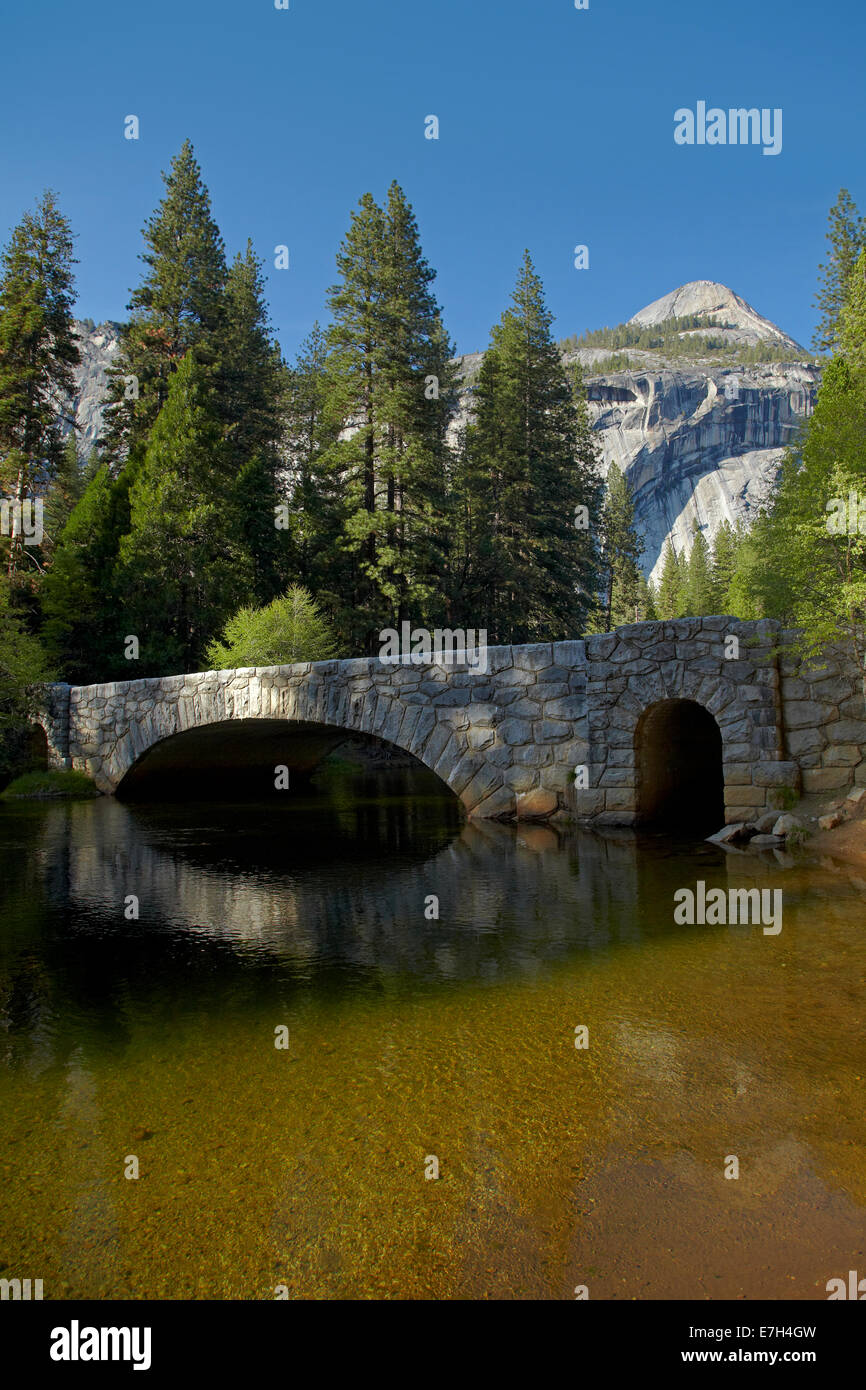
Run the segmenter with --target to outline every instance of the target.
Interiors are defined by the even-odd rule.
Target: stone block
[[[854,767],[862,761],[864,755],[863,750],[860,746],[853,744],[830,745],[823,754],[823,766],[827,767],[838,766]]]
[[[498,726],[497,733],[504,742],[510,745],[517,745],[528,744],[532,739],[532,724],[527,720],[509,717]]]
[[[558,803],[558,798],[555,792],[541,788],[537,788],[517,795],[516,800],[516,813],[519,820],[545,819],[557,809]]]
[[[794,730],[826,726],[830,720],[835,718],[836,710],[833,704],[808,700],[797,700],[784,703],[784,722],[787,730]],[[838,741],[850,741],[847,737]]]
[[[727,786],[752,785],[752,763],[724,763],[724,781]]]
[[[572,730],[571,724],[563,721],[543,719],[537,722],[534,727],[536,741],[544,742],[561,740],[571,736]]]
[[[553,665],[553,652],[551,643],[543,643],[520,647],[513,647],[513,663],[515,668],[536,672],[541,671]]]
[[[586,663],[586,654],[585,643],[581,640],[573,640],[571,641],[560,641],[552,644],[553,660],[559,665],[569,668],[583,667]]]
[[[849,768],[824,768],[803,770],[803,788],[806,793],[820,793],[834,790],[849,786],[851,781],[851,772]]]
[[[825,731],[829,742],[836,744],[844,744],[851,743],[866,744],[866,721],[848,718],[839,720],[827,726]]]
[[[729,813],[727,809],[729,804],[748,807],[762,806],[766,805],[766,789],[760,786],[735,784],[729,788],[725,786],[725,803],[727,820],[732,821],[743,818]]]
[[[795,762],[777,761],[775,762],[760,762],[754,767],[752,780],[754,785],[766,787],[786,787],[797,788],[800,783],[800,768]]]

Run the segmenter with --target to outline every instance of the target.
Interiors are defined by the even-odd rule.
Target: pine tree
[[[392,185],[384,211],[368,193],[362,199],[337,258],[341,281],[330,290],[329,303],[333,317],[324,372],[328,393],[323,412],[330,438],[315,465],[320,476],[328,475],[327,495],[338,495],[342,526],[330,592],[337,590],[333,607],[343,641],[353,650],[375,651],[380,630],[406,618],[429,626],[439,614],[447,535],[445,514],[447,466],[446,432],[451,394],[450,346],[430,286],[434,276],[421,253],[414,216],[399,186]]]
[[[736,552],[740,537],[739,530],[735,531],[725,518],[717,531],[713,541],[710,564],[711,598],[714,613],[723,614],[730,612],[729,603],[730,589],[734,571]]]
[[[142,460],[132,455],[117,478],[112,478],[107,465],[101,465],[87,486],[59,537],[52,564],[44,579],[40,595],[43,624],[42,636],[49,657],[63,679],[73,684],[87,684],[130,677],[129,663],[123,659],[123,638],[128,634],[114,579],[121,539],[129,529],[130,515],[129,494]]]
[[[142,232],[147,248],[140,258],[148,269],[142,282],[132,295],[128,306],[134,315],[122,331],[119,362],[109,372],[111,383],[106,414],[105,455],[115,466],[132,444],[144,440],[167,398],[170,377],[188,351],[195,349],[202,365],[212,366],[216,358],[223,318],[226,271],[224,245],[211,212],[210,199],[190,142],[186,140],[164,177],[166,195]]]
[[[866,372],[866,249],[861,253],[847,284],[847,297],[840,316],[840,353],[852,368]]]
[[[604,631],[610,631],[618,625],[636,621],[636,613],[639,609],[640,575],[639,564],[644,546],[636,530],[633,499],[627,480],[613,461],[608,470],[602,514],[602,568],[604,580]]]
[[[688,561],[685,589],[685,614],[691,616],[700,616],[711,615],[714,610],[714,599],[709,546],[701,530],[695,522],[693,543]]]
[[[0,285],[0,479],[5,495],[21,507],[27,499],[45,498],[47,490],[63,471],[65,454],[61,425],[64,418],[74,425],[68,405],[74,390],[73,370],[81,361],[72,316],[74,297],[73,238],[69,223],[60,212],[55,194],[46,191],[34,212],[27,212],[2,251]],[[10,537],[6,562],[7,574],[16,575],[24,566],[37,572],[42,569],[38,548],[25,546],[22,533]]]
[[[579,413],[570,383],[551,334],[552,317],[545,305],[541,283],[526,251],[510,307],[494,329],[480,369],[475,397],[476,419],[467,439],[467,493],[476,530],[472,577],[467,586],[474,626],[487,627],[489,641],[522,642],[571,636],[582,631],[593,602],[598,576],[597,534],[600,528],[600,499],[594,446],[590,457],[578,457]]]
[[[656,607],[660,618],[669,620],[682,616],[684,610],[685,592],[685,577],[682,565],[669,538],[664,549],[663,565],[656,597]]]
[[[830,212],[827,236],[830,246],[819,274],[819,291],[814,303],[822,315],[813,337],[813,345],[817,351],[832,354],[839,350],[840,320],[847,296],[849,282],[859,255],[866,245],[866,218],[861,216],[848,190],[843,188]]]
[[[231,669],[243,667],[279,665],[331,659],[338,653],[334,637],[327,619],[306,589],[301,586],[291,586],[284,595],[274,600],[264,608],[243,607],[229,620],[220,639],[212,642],[207,651],[208,669]]]
[[[255,599],[266,603],[278,592],[288,570],[288,532],[275,526],[275,510],[280,498],[278,482],[286,377],[278,347],[273,343],[264,293],[262,266],[249,241],[244,255],[239,254],[228,271],[224,297],[223,323],[219,343],[216,404],[226,440],[226,466],[235,480],[236,505],[240,521],[240,535],[251,559]]]
[[[137,675],[195,670],[208,644],[228,615],[251,596],[251,566],[238,531],[234,491],[217,411],[205,372],[189,352],[171,378],[168,397],[153,428],[139,473],[130,492],[130,532],[121,540],[118,579],[127,633],[139,638],[141,663]]]

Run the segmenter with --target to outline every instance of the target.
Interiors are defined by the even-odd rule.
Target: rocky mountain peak
[[[639,327],[655,326],[671,319],[693,316],[706,321],[706,327],[684,330],[679,336],[684,338],[692,334],[708,333],[734,343],[748,344],[773,343],[803,353],[802,347],[769,320],[760,315],[751,305],[727,286],[710,280],[698,280],[683,285],[647,305],[632,317],[628,322]]]

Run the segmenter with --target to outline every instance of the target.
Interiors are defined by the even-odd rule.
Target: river
[[[864,883],[850,871],[783,855],[729,854],[706,843],[650,835],[463,822],[457,802],[431,775],[405,770],[325,774],[316,788],[260,804],[21,803],[0,805],[0,1273],[43,1280],[45,1298],[459,1298],[628,1299],[825,1298],[828,1279],[866,1270]],[[784,927],[676,925],[673,894],[695,884],[781,888]]]

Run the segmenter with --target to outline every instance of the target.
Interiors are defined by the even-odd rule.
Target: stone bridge
[[[689,825],[753,818],[797,790],[829,791],[866,783],[866,717],[859,674],[839,652],[830,651],[820,669],[805,670],[778,652],[792,636],[772,621],[745,622],[722,616],[634,624],[581,640],[481,649],[481,664],[394,665],[372,658],[210,672],[79,687],[49,685],[38,721],[46,732],[50,764],[82,769],[103,792],[126,794],[133,785],[167,770],[187,775],[194,800],[196,772],[219,766],[225,799],[253,761],[268,769],[271,789],[276,765],[307,771],[348,734],[369,736],[412,754],[449,786],[472,817],[531,820],[573,816],[599,824],[632,825],[678,819]]]

